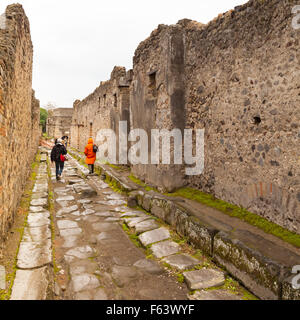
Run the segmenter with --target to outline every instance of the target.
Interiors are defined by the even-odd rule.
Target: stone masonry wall
[[[66,135],[70,137],[71,131],[71,127],[73,111],[73,108],[56,108],[58,109],[49,110],[48,112],[47,125],[47,132],[48,136],[58,138],[60,138]]]
[[[292,7],[300,3],[296,0],[251,0],[246,4],[220,16],[207,25],[185,19],[172,26],[159,26],[148,39],[142,42],[135,52],[131,93],[131,128],[142,128],[149,132],[151,128],[167,129],[183,128],[205,129],[205,166],[203,174],[198,176],[185,176],[182,166],[133,166],[133,172],[143,180],[164,190],[171,191],[181,186],[188,185],[213,194],[218,198],[242,206],[271,220],[293,231],[300,233],[299,129],[300,121],[299,94],[300,64],[299,47],[300,31],[292,29]]]
[[[74,103],[74,111],[72,120],[71,135],[71,146],[78,149],[83,152],[89,138],[92,137],[96,142],[97,132],[101,129],[113,129],[118,136],[119,120],[130,121],[129,116],[129,86],[131,79],[131,71],[126,72],[126,69],[122,67],[115,67],[112,72],[110,80],[101,83],[99,87],[90,95],[82,101],[76,100]]]
[[[204,27],[198,27],[192,22],[185,24],[186,58],[186,119],[187,127],[196,128],[205,128],[205,170],[203,175],[188,178],[188,184],[215,195],[216,197],[241,206],[259,214],[293,231],[300,233],[300,168],[299,164],[300,122],[300,31],[292,29],[292,8],[300,1],[272,0],[270,1],[253,1],[221,16]]]
[[[39,101],[35,99],[32,87],[32,69],[33,49],[31,40],[29,22],[21,5],[12,5],[7,7],[5,14],[1,16],[0,31],[0,143],[1,147],[0,154],[0,239],[4,239],[7,231],[13,221],[15,212],[24,189],[24,187],[30,171],[32,161],[36,152],[40,135],[39,122],[40,114]]]

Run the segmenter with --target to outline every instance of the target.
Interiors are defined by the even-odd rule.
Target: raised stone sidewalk
[[[48,182],[47,165],[46,161],[47,153],[43,148],[40,148],[41,158],[36,181],[33,191],[31,204],[22,240],[20,244],[17,260],[17,270],[16,275],[12,289],[11,300],[45,300],[47,296],[47,291],[49,283],[49,267],[52,261],[52,255],[51,232],[50,228],[51,224],[49,211],[47,210],[48,206]]]

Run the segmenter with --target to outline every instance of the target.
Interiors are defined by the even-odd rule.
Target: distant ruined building
[[[161,25],[144,41],[137,47],[133,60],[133,70],[126,72],[124,68],[115,68],[109,81],[103,83],[88,97],[82,101],[75,101],[71,132],[72,146],[82,151],[88,137],[96,138],[98,130],[105,128],[117,129],[117,120],[126,119],[132,128],[141,128],[149,133],[151,129],[205,129],[205,168],[203,174],[198,176],[186,176],[182,165],[132,165],[132,173],[147,183],[164,191],[172,191],[184,186],[190,186],[212,194],[216,197],[245,208],[300,234],[300,157],[299,153],[300,131],[300,97],[299,93],[300,65],[300,31],[292,28],[292,7],[299,4],[297,0],[267,1],[251,0],[246,4],[219,16],[206,25],[185,19],[172,26]]]
[[[0,16],[0,144],[1,148],[0,155],[0,243],[6,236],[7,232],[12,224],[31,169],[31,164],[36,153],[41,133],[39,125],[40,119],[40,103],[35,97],[32,87],[32,72],[33,48],[31,40],[29,22],[21,5],[9,5],[4,14]]]
[[[73,109],[71,108],[56,108],[58,109],[53,109],[48,111],[48,114],[46,130],[48,136],[56,138],[60,138],[66,135],[66,136],[70,136],[71,132],[71,126],[73,113]]]

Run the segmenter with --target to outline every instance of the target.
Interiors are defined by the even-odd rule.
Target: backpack
[[[96,153],[98,152],[98,147],[95,145],[93,145],[93,152]]]

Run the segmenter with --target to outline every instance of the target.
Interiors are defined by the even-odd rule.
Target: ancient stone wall
[[[156,30],[152,32],[151,36],[140,44],[135,53],[134,60],[133,79],[131,87],[131,129],[139,128],[146,130],[148,137],[148,156],[149,164],[132,166],[133,173],[151,185],[159,186],[167,190],[179,187],[184,183],[181,173],[182,168],[180,166],[160,165],[150,165],[151,153],[151,130],[156,128],[172,130],[173,128],[184,129],[185,125],[184,106],[185,93],[184,72],[184,53],[183,32],[181,27],[177,25],[169,27],[161,24]]]
[[[131,79],[131,71],[126,72],[126,69],[122,67],[115,67],[112,72],[110,80],[101,83],[99,87],[90,95],[82,101],[76,100],[74,103],[74,111],[72,120],[71,137],[71,146],[83,152],[89,138],[91,137],[96,141],[98,131],[101,129],[113,129],[118,136],[119,128],[119,121],[124,120],[130,122],[129,115],[129,87]]]
[[[73,111],[73,108],[56,108],[58,109],[49,110],[48,112],[47,125],[47,132],[48,136],[56,138],[60,138],[66,135],[66,136],[70,136],[71,132],[71,127]]]
[[[7,7],[5,14],[1,16],[0,31],[0,144],[1,148],[0,155],[0,238],[4,238],[8,229],[11,224],[31,168],[31,164],[37,149],[40,132],[39,125],[40,112],[39,101],[34,98],[34,93],[32,89],[32,69],[33,49],[31,40],[29,22],[21,5],[12,5]]]
[[[300,234],[299,128],[300,122],[299,94],[300,64],[299,47],[300,31],[292,28],[292,7],[298,4],[296,0],[271,0],[267,1],[255,0],[222,15],[206,25],[184,19],[174,26],[160,26],[138,47],[134,58],[133,79],[131,91],[131,110],[132,128],[143,128],[148,131],[152,128],[166,129],[181,128],[205,129],[205,165],[203,174],[196,176],[185,176],[182,166],[133,166],[134,173],[147,182],[165,190],[172,190],[181,186],[188,185],[213,194],[218,198],[242,206]]]

